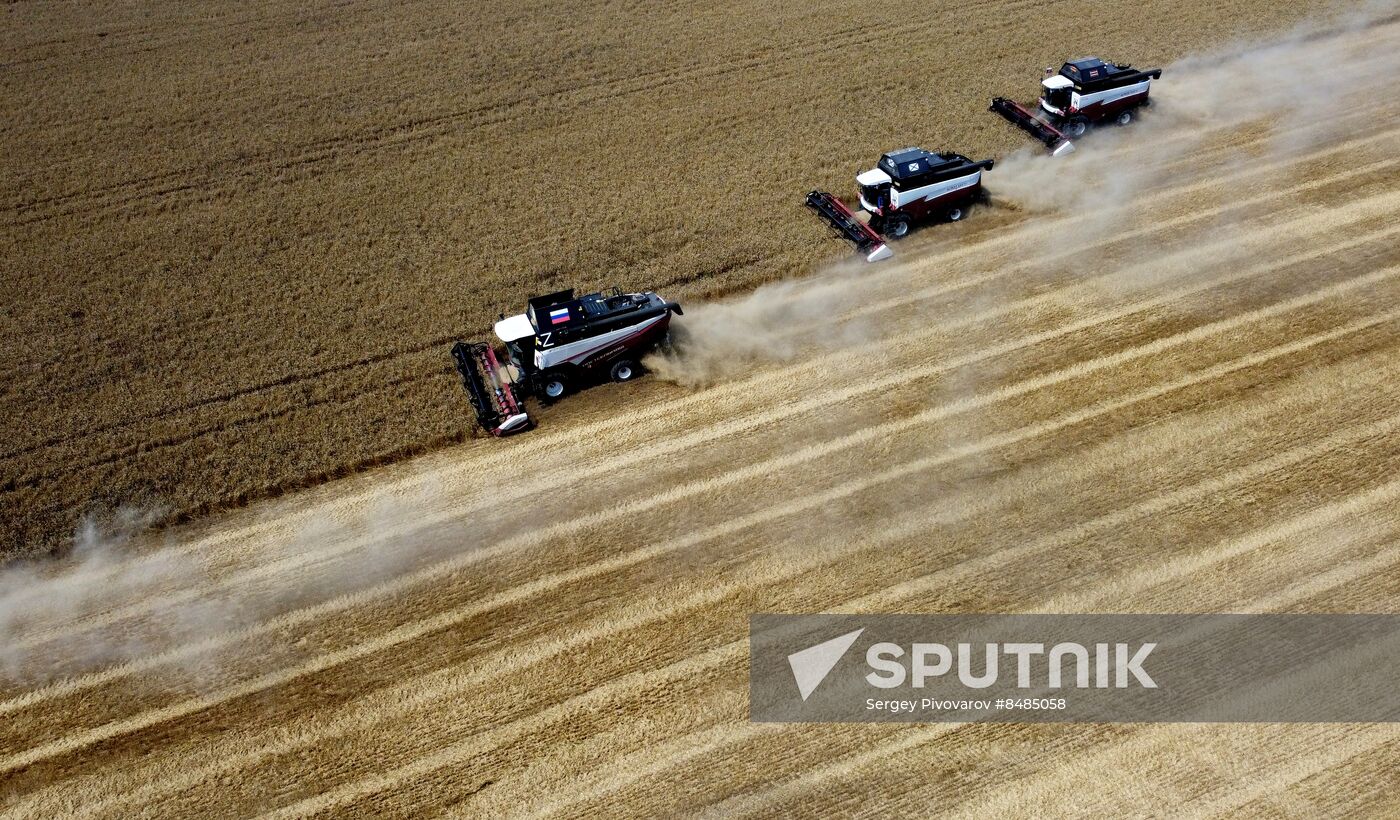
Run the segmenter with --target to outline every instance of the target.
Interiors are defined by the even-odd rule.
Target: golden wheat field
[[[518,310],[527,296],[573,285],[648,287],[682,300],[721,294],[801,273],[842,251],[799,204],[810,187],[849,189],[851,174],[894,146],[915,141],[989,155],[1021,144],[1019,135],[982,111],[992,93],[1032,94],[1042,66],[1087,49],[1160,64],[1203,49],[1286,30],[1315,9],[1288,3],[1099,2],[930,4],[913,16],[904,5],[860,10],[828,0],[803,3],[450,2],[61,3],[29,1],[4,5],[0,64],[0,276],[5,292],[0,357],[7,436],[0,452],[0,546],[10,556],[63,548],[84,513],[135,504],[167,521],[274,495],[464,439],[462,397],[445,352],[452,338],[483,336],[498,312]],[[897,30],[900,48],[880,45]]]
[[[1400,28],[1379,6],[1294,27],[1305,10],[1278,4],[1029,4],[1001,0],[916,15],[881,7],[858,19],[834,4],[512,6],[477,12],[442,6],[227,7],[208,14],[172,5],[113,21],[105,38],[75,40],[101,19],[55,8],[0,75],[9,88],[26,64],[91,72],[72,94],[129,78],[127,114],[51,90],[48,126],[10,115],[5,137],[30,153],[7,174],[6,280],[18,286],[6,313],[11,533],[52,527],[92,497],[146,487],[179,509],[272,492],[457,437],[470,417],[441,348],[533,291],[574,282],[652,285],[687,304],[679,347],[642,383],[602,386],[539,413],[540,429],[506,440],[474,440],[152,533],[138,508],[128,526],[80,531],[70,556],[0,572],[0,802],[8,816],[851,816],[1396,815],[1400,730],[1393,724],[774,724],[748,721],[748,616],[765,612],[1395,612],[1400,589],[1400,102],[1390,99]],[[839,190],[892,139],[999,154],[989,207],[900,243],[893,263],[855,265],[793,199],[818,184]],[[1072,157],[1050,162],[983,109],[992,93],[1023,92],[1064,50],[1109,52],[1167,68],[1143,122],[1087,138]],[[171,105],[186,138],[159,158],[138,147],[145,115]],[[547,179],[584,197],[561,213],[513,192]],[[909,55],[870,47],[895,22],[929,34]],[[566,170],[540,178],[530,164],[562,157]],[[264,128],[266,109],[306,130]],[[282,240],[254,251],[255,224]],[[1075,15],[1100,21],[1088,43]]]

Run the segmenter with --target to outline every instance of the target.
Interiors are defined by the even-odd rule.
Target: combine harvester
[[[973,161],[957,153],[931,153],[915,146],[883,154],[875,168],[856,175],[860,208],[869,215],[868,222],[863,221],[834,195],[816,189],[807,195],[806,204],[844,236],[856,244],[868,261],[876,262],[893,256],[883,237],[904,238],[917,223],[940,219],[956,222],[964,217],[968,207],[982,197],[982,173],[993,168],[994,160]]]
[[[1111,122],[1124,127],[1134,120],[1137,109],[1149,105],[1151,80],[1161,77],[1161,69],[1137,70],[1128,65],[1117,65],[1092,57],[1065,63],[1057,73],[1047,67],[1042,85],[1042,95],[1035,110],[1014,101],[1000,97],[994,98],[990,108],[1046,145],[1054,157],[1075,151],[1072,140],[1081,137],[1091,126]]]
[[[576,298],[572,289],[529,299],[526,313],[504,317],[494,325],[495,334],[506,347],[508,365],[501,362],[491,344],[456,342],[450,351],[482,429],[495,436],[506,436],[533,428],[523,400],[533,395],[548,404],[583,386],[607,379],[617,382],[630,381],[641,374],[640,358],[668,340],[670,316],[684,314],[679,304],[667,302],[653,292],[625,293],[616,288],[606,293],[595,293]]]

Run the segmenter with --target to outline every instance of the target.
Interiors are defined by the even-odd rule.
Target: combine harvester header
[[[1034,109],[1003,97],[993,98],[990,108],[1047,146],[1053,156],[1062,156],[1075,150],[1072,140],[1083,136],[1090,127],[1111,122],[1122,127],[1134,121],[1137,109],[1150,105],[1150,82],[1161,77],[1161,69],[1136,70],[1129,65],[1118,65],[1090,57],[1064,63],[1058,73],[1048,68],[1042,84],[1042,94]]]
[[[1068,136],[1021,104],[1007,98],[997,97],[992,100],[990,109],[1024,130],[1033,137],[1047,146],[1052,156],[1061,156],[1072,152],[1076,149]]]
[[[870,263],[893,257],[893,253],[881,236],[864,222],[860,221],[850,209],[832,194],[815,189],[806,196],[806,205],[813,209],[840,233],[854,243]]]
[[[516,386],[505,378],[494,352],[490,344],[457,342],[452,346],[451,353],[481,428],[493,435],[501,437],[532,429],[533,422],[525,411]]]

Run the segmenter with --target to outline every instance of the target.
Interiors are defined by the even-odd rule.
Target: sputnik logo
[[[802,700],[805,702],[864,631],[864,628],[845,634],[791,654],[787,657]]]

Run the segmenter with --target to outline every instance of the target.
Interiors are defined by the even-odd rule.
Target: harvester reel
[[[466,391],[475,411],[479,425],[490,434],[500,437],[530,429],[534,425],[521,403],[515,387],[504,375],[499,361],[490,346],[482,343],[470,344],[458,341],[452,348],[451,354]]]
[[[828,192],[813,190],[806,197],[806,205],[813,210],[832,227],[856,245],[870,262],[880,261],[891,257],[893,253],[871,226],[861,222],[845,204]]]

